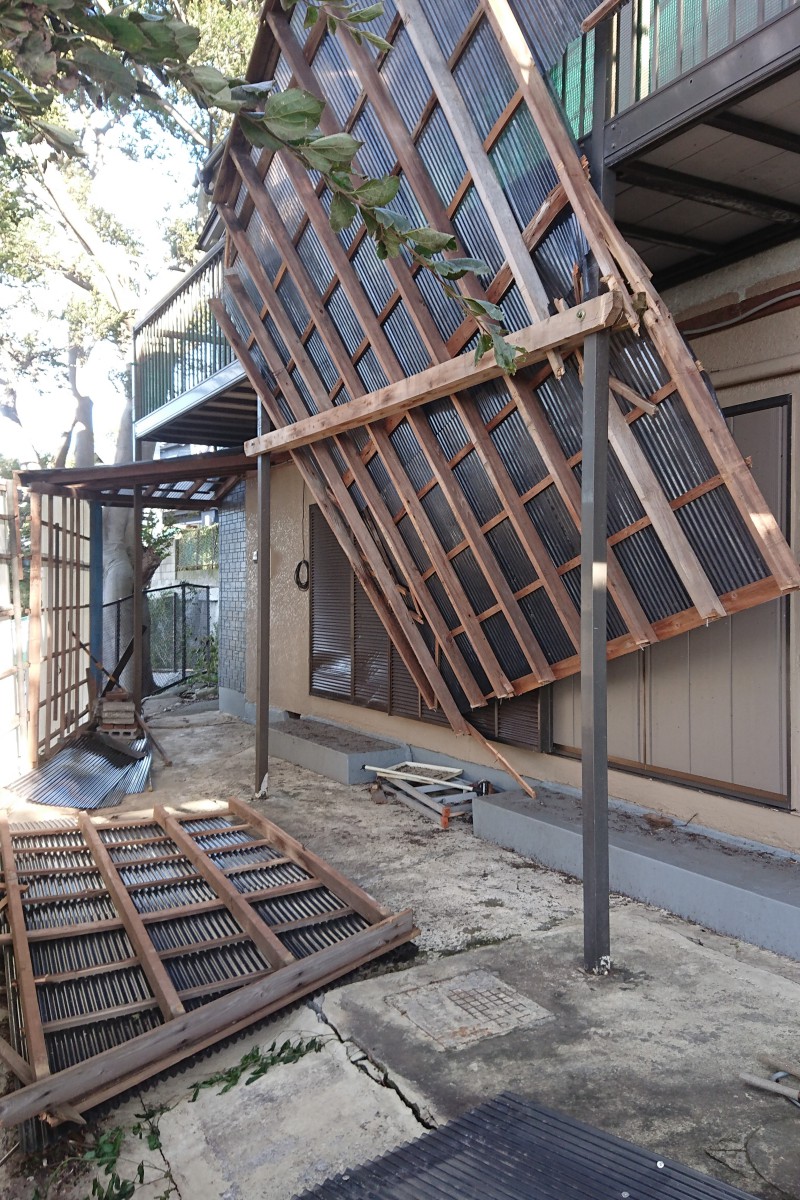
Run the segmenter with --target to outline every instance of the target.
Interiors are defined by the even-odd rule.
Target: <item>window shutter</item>
[[[310,585],[311,603],[310,626],[311,639],[310,658],[310,693],[346,700],[352,700],[352,623],[354,576],[346,557],[318,507],[310,507]]]
[[[354,640],[353,665],[354,703],[388,712],[389,702],[389,641],[388,636],[369,599],[360,584],[355,582],[353,632]]]
[[[552,753],[552,690],[550,686],[544,686],[518,697],[497,702],[497,741],[505,743],[520,746],[544,753]]]

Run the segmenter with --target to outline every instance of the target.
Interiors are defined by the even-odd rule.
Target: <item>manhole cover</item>
[[[505,983],[492,973],[482,970],[475,970],[444,981],[420,986],[387,998],[387,1003],[411,1021],[434,1041],[438,1050],[458,1049],[485,1038],[504,1034],[513,1029],[532,1025],[548,1019],[552,1014]]]

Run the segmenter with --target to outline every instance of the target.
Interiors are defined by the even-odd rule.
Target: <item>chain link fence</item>
[[[145,590],[144,595],[145,648],[144,695],[152,695],[178,683],[195,677],[214,684],[215,656],[211,625],[210,586],[179,583],[171,586]],[[104,605],[104,662],[110,671],[121,657],[132,637],[132,595]]]

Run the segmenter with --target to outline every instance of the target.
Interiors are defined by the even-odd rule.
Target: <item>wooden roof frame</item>
[[[476,366],[463,351],[476,330],[468,318],[445,340],[414,283],[415,271],[401,257],[386,263],[395,294],[378,313],[353,262],[364,235],[359,229],[347,247],[331,230],[320,192],[290,157],[279,157],[303,208],[302,219],[289,231],[264,180],[275,155],[251,150],[234,123],[214,195],[228,232],[226,290],[213,309],[268,414],[273,429],[246,444],[248,454],[289,452],[327,518],[426,702],[439,704],[456,732],[469,732],[442,673],[445,665],[469,706],[478,707],[490,697],[516,695],[579,669],[577,609],[564,583],[581,560],[553,561],[529,508],[545,490],[580,534],[580,453],[568,455],[536,390],[549,378],[582,375],[582,346],[588,332],[625,327],[648,343],[664,374],[648,395],[611,373],[609,444],[645,515],[608,537],[608,589],[625,632],[609,639],[610,658],[800,587],[797,564],[728,431],[717,403],[641,262],[608,218],[547,89],[507,0],[479,0],[447,62],[417,0],[394,0],[397,13],[384,32],[390,42],[405,28],[432,91],[414,130],[408,129],[381,71],[384,60],[340,32],[335,42],[361,92],[343,126],[327,105],[320,123],[323,133],[351,130],[368,105],[426,221],[455,235],[454,215],[470,184],[481,198],[506,259],[488,285],[468,274],[457,284],[464,297],[499,300],[514,282],[534,323],[510,336],[527,351],[519,374],[502,378],[509,402],[487,421],[480,417],[468,390],[502,374],[490,354]],[[688,535],[679,511],[719,488],[730,498],[768,574],[720,595]],[[531,116],[558,180],[528,225],[520,229],[486,155],[522,106]],[[482,23],[493,32],[518,90],[487,136],[481,139],[453,77],[454,66]],[[544,291],[531,256],[571,209],[604,280],[600,298],[569,303]],[[687,415],[711,465],[708,478],[678,496],[668,495],[638,436],[663,406]],[[327,31],[321,22],[297,41],[289,18],[270,0],[265,10],[247,78],[269,78],[281,56],[296,85],[323,95],[312,63]],[[649,620],[615,547],[647,529],[653,532],[692,607]],[[415,141],[437,106],[447,122],[467,171],[450,204],[442,202]],[[519,492],[492,435],[511,416],[520,423],[548,474],[525,492]],[[549,663],[521,604],[541,588],[577,653]],[[511,589],[486,539],[498,523],[507,521],[534,570],[534,583]],[[387,320],[402,305],[432,365],[409,377],[387,335]],[[458,482],[458,467],[473,453],[501,505],[497,517],[479,521]],[[428,421],[429,406],[439,398],[453,407],[469,444],[453,456],[445,454]],[[485,632],[496,615],[505,621],[529,669],[512,677]],[[457,559],[467,550],[496,602],[479,612],[466,594]],[[430,482],[413,485],[391,436],[402,425],[425,460]],[[456,546],[442,547],[425,503],[434,489],[447,506],[459,535]],[[331,266],[331,281],[318,285],[297,246],[308,228]],[[349,348],[327,304],[338,291],[364,332],[359,346]],[[255,214],[281,259],[277,272],[268,274],[247,231]],[[280,300],[284,278],[305,307],[309,322],[302,330]],[[378,389],[365,387],[359,366],[370,352],[389,382]],[[373,465],[380,465],[402,507],[393,512],[373,476]],[[399,523],[411,528],[431,566],[418,565]],[[331,388],[317,369],[321,344],[337,377]],[[453,616],[447,621],[429,588],[435,576]],[[419,615],[432,633],[433,646],[420,642]]]
[[[239,451],[181,456],[174,458],[118,464],[100,464],[86,468],[54,468],[16,472],[19,484],[37,493],[70,496],[100,503],[104,506],[134,508],[134,489],[141,488],[145,507],[184,510],[204,510],[217,507],[243,477],[255,469],[254,460]],[[170,495],[178,484],[188,484],[184,497]],[[195,493],[207,483],[212,484],[211,492],[199,499]]]

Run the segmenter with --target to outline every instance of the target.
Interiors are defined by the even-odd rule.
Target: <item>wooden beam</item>
[[[508,382],[510,390],[517,403],[518,410],[531,436],[578,531],[581,531],[581,505],[580,488],[537,395],[512,379]],[[638,645],[650,644],[656,640],[653,630],[630,584],[612,550],[608,549],[608,585],[622,616]]]
[[[0,1126],[7,1128],[67,1102],[97,1103],[97,1092],[114,1095],[127,1087],[132,1076],[147,1067],[145,1078],[163,1065],[190,1056],[200,1047],[229,1035],[242,1023],[244,1027],[258,1015],[269,1013],[316,989],[322,982],[354,968],[389,947],[403,943],[415,935],[412,911],[406,910],[317,953],[285,967],[114,1048],[0,1098]]]
[[[725,610],[682,528],[630,426],[626,421],[612,395],[609,402],[609,441],[643,507],[671,562],[699,613],[705,619],[715,619],[726,615]]]
[[[23,1085],[31,1084],[35,1081],[36,1077],[31,1067],[13,1048],[4,1038],[0,1038],[0,1059]],[[53,1123],[57,1124],[65,1121],[80,1125],[86,1125],[86,1120],[78,1110],[69,1104],[61,1104],[53,1114],[56,1119]]]
[[[35,982],[35,977],[26,932],[26,927],[20,882],[17,871],[10,828],[6,819],[0,819],[0,853],[2,857],[3,877],[6,898],[8,903],[8,921],[11,933],[18,986],[18,995],[22,1018],[24,1035],[31,1069],[37,1080],[49,1074],[49,1061],[40,1014]]]
[[[169,837],[178,847],[214,891],[274,969],[294,963],[295,957],[281,942],[265,922],[260,919],[246,896],[238,891],[233,884],[181,826],[180,822],[161,805],[154,807],[154,818]]]
[[[167,972],[163,965],[112,859],[86,811],[79,814],[79,825],[87,845],[104,880],[111,901],[140,960],[143,969],[166,1023],[184,1013],[185,1009]]]
[[[483,203],[521,294],[532,318],[545,319],[550,311],[548,296],[523,240],[515,217],[476,129],[472,117],[418,0],[397,0],[398,11],[403,18],[408,33],[472,177],[472,182]],[[549,350],[547,356],[554,372],[558,378],[563,374],[563,362],[558,351]]]
[[[602,21],[607,17],[613,14],[627,2],[627,0],[604,0],[581,22],[580,31],[583,34],[587,34],[597,26]]]
[[[476,364],[468,354],[434,366],[411,377],[362,396],[327,412],[308,417],[294,426],[289,426],[244,443],[248,455],[309,445],[323,438],[407,412],[411,408],[499,377],[504,373],[491,351]],[[581,344],[587,335],[617,323],[621,309],[618,293],[614,291],[546,319],[511,335],[511,340],[523,350],[517,366],[521,367],[545,360],[548,348],[570,349]]]
[[[503,572],[447,462],[424,414],[409,414],[408,419],[415,436],[425,453],[436,478],[452,509],[489,586],[497,597],[501,610],[529,665],[541,683],[553,682],[554,677],[543,651],[516,600]],[[503,498],[501,493],[499,499],[502,504]]]
[[[511,523],[527,552],[534,568],[541,579],[559,618],[575,648],[579,651],[579,614],[513,483],[508,475],[507,469],[485,426],[471,404],[459,397],[454,397],[456,411],[464,424],[498,495],[502,497]]]
[[[510,696],[513,690],[473,611],[462,585],[446,556],[425,510],[419,500],[385,431],[375,425],[369,432],[413,524],[437,572],[460,621],[465,627],[487,677],[499,696]],[[315,316],[318,329],[353,396],[362,393],[363,386],[337,330],[326,309],[322,306],[306,269],[299,257],[264,189],[260,185],[253,201],[263,220],[270,217],[281,226],[273,229],[275,239],[307,308],[313,312],[316,304],[318,311]],[[232,213],[221,210],[236,247],[267,306],[285,344],[302,374],[319,410],[327,410],[334,416],[351,405],[334,407],[307,352],[286,316],[281,302]],[[352,453],[347,443],[341,439],[339,448],[349,466],[357,475],[364,470],[357,452]],[[238,276],[229,274],[231,287],[238,288],[240,306],[249,304]],[[419,598],[427,617],[436,604],[427,593]],[[234,154],[234,163],[243,170],[243,178],[251,178],[247,163]],[[269,337],[259,319],[252,331],[257,337]],[[387,531],[389,537],[395,540],[395,531]]]
[[[324,491],[309,484],[361,581],[370,580],[365,590],[422,695],[430,698],[429,708],[438,700],[456,732],[465,732],[463,718],[456,707],[432,657],[406,607],[370,533],[367,529],[326,447],[318,447],[315,457],[344,521],[339,520]],[[232,289],[245,319],[249,323],[270,368],[275,373],[287,404],[296,412],[301,408],[302,402],[265,329],[241,285],[237,292],[235,280],[231,280]],[[374,587],[357,554],[349,555],[353,535],[379,587]],[[281,421],[283,417],[271,397],[267,402],[272,421]],[[237,355],[249,357],[243,345],[232,342]],[[219,322],[228,321],[220,304],[221,312],[215,310]],[[266,398],[270,395],[261,382],[261,394]],[[385,618],[388,611],[392,614],[388,624]],[[343,447],[346,456],[350,449]],[[296,455],[295,462],[303,461]],[[281,319],[280,310],[275,314]]]

